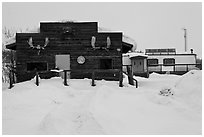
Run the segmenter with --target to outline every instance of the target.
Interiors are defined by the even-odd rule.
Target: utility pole
[[[183,28],[184,32],[184,38],[185,48],[185,52],[187,52],[187,29],[185,28]]]

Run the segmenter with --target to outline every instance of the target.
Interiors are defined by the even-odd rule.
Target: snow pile
[[[201,110],[201,95],[200,97],[201,89],[201,72],[196,72],[190,72],[183,76],[172,75],[162,74],[158,74],[154,73],[150,75],[150,79],[140,78],[136,78],[139,82],[139,89],[135,89],[135,87],[131,86],[127,86],[127,78],[124,79],[126,84],[126,90],[120,88],[116,89],[111,87],[103,86],[97,91],[93,101],[91,104],[91,111],[96,119],[108,134],[173,134],[201,134],[201,116],[202,118]],[[163,96],[159,95],[159,91],[167,89],[172,93],[170,97]],[[198,81],[196,85],[190,88],[183,88],[184,85],[189,84],[190,81],[195,81],[196,78],[199,82]],[[198,89],[200,93],[194,92],[192,97],[199,97],[194,99],[191,97],[193,90],[195,90]],[[191,105],[195,107],[196,105],[200,106],[195,111],[191,106]],[[178,93],[181,89],[185,90],[183,94]],[[177,88],[173,88],[175,84]],[[197,100],[199,102],[193,102]],[[196,75],[191,75],[193,73]],[[188,74],[190,76],[187,78]]]
[[[152,102],[149,97],[140,90],[133,90],[125,91],[118,88],[117,92],[115,89],[105,86],[102,86],[97,92],[93,102],[91,104],[91,111],[98,122],[103,127],[107,134],[127,135],[136,134],[146,134],[150,135],[155,134],[200,134],[201,130],[200,119],[193,117],[197,115],[187,109],[182,111],[183,106],[175,106],[175,102],[174,104]],[[163,97],[158,95],[157,96],[156,100],[164,101],[167,99]]]
[[[187,105],[193,109],[195,109],[196,112],[201,113],[202,103],[202,71],[196,70],[191,70],[191,71],[182,76],[175,84],[172,90],[174,90],[176,98],[177,96],[179,100],[183,102]]]
[[[179,75],[169,74],[161,74],[153,72],[154,73],[150,74],[150,76],[148,77],[153,78],[159,79],[157,78],[162,78],[166,79],[166,77],[170,78],[171,77],[181,77]]]
[[[174,100],[176,100],[185,105],[197,113],[201,113],[202,109],[202,71],[198,70],[192,70],[190,71],[179,78],[172,84],[167,85],[160,89],[160,93],[158,94],[165,96],[174,96]],[[161,75],[159,74],[152,74],[154,75],[150,77],[158,77]],[[163,77],[163,79],[165,75],[164,75],[160,77]]]

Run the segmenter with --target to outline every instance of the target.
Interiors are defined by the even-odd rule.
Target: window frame
[[[147,65],[150,66],[158,66],[159,64],[159,60],[155,58],[151,58],[153,59],[147,59]],[[149,63],[149,60],[156,60],[156,63],[152,64]]]
[[[111,58],[102,58],[100,59],[99,60],[99,69],[104,70],[113,69],[113,59]],[[110,68],[102,68],[101,62],[102,63],[101,61],[103,60],[110,60],[111,61],[110,65],[111,64]]]
[[[163,61],[163,65],[166,66],[174,66],[175,64],[175,58],[164,58]],[[172,60],[174,61],[169,63],[165,61],[167,60]]]
[[[48,62],[44,61],[29,61],[31,62],[26,62],[26,71],[28,72],[32,72],[37,70],[33,69],[28,69],[28,64],[30,63],[34,63],[32,64],[37,63],[45,63],[46,65],[46,69],[39,70],[36,71],[41,72],[45,72],[48,71]]]

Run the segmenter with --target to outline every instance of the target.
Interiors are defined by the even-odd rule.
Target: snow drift
[[[126,92],[120,89],[116,90],[110,87],[104,86],[96,92],[96,95],[92,104],[92,112],[101,125],[102,125],[109,134],[175,134],[201,134],[201,105],[202,107],[201,98],[202,86],[201,80],[202,76],[200,71],[191,71],[184,75],[180,77],[175,75],[163,75],[154,73],[150,76],[155,82],[162,79],[164,82],[158,81],[162,84],[164,84],[167,79],[174,79],[171,81],[169,81],[168,86],[161,87],[157,86],[157,89],[152,88],[150,93],[148,87],[142,89],[142,86],[139,90],[133,89],[128,89]],[[159,91],[165,88],[170,89],[175,95],[168,97],[159,95]],[[150,80],[143,78],[139,82],[144,82],[148,83],[151,79]]]
[[[196,112],[201,113],[202,109],[202,71],[192,70],[191,71],[182,76],[175,84],[173,88],[172,89],[175,93],[175,95],[179,101],[181,101],[196,111]]]

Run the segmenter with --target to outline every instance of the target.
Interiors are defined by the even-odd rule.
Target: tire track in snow
[[[100,125],[95,119],[92,114],[89,110],[89,106],[93,96],[93,92],[87,91],[82,91],[79,93],[74,93],[74,97],[68,98],[66,102],[62,102],[54,105],[56,106],[43,118],[41,123],[40,125],[40,129],[42,134],[79,134],[83,135],[90,134],[105,134],[104,130],[103,129]],[[58,102],[57,100],[53,102]]]

